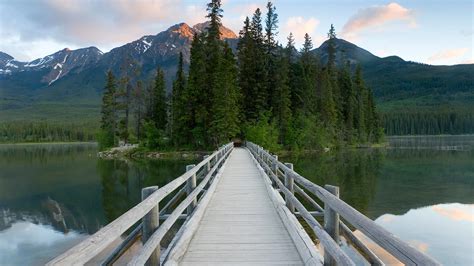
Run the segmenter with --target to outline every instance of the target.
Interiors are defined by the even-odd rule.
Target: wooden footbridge
[[[436,261],[402,241],[357,211],[339,198],[338,188],[333,186],[318,186],[293,171],[292,165],[279,162],[278,157],[248,141],[245,148],[234,148],[232,143],[223,146],[198,164],[188,166],[185,173],[161,188],[151,187],[142,189],[142,202],[94,234],[48,263],[50,265],[116,264],[139,265],[329,265],[359,265],[362,257],[364,264],[382,265],[386,262],[351,230],[358,230],[371,240],[371,247],[376,246],[403,264],[412,265],[439,265]],[[342,248],[342,239],[351,246],[357,255]]]

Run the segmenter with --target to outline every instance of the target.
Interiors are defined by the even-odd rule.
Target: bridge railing
[[[92,260],[100,253],[109,248],[111,244],[140,220],[143,221],[117,246],[113,250],[102,263],[104,265],[111,264],[123,254],[125,249],[131,246],[136,239],[141,235],[143,245],[131,260],[128,265],[141,265],[145,264],[160,265],[160,243],[165,235],[178,219],[185,217],[189,218],[192,214],[194,209],[205,192],[205,187],[211,183],[233,148],[233,143],[228,143],[220,148],[196,165],[188,166],[185,173],[162,187],[150,187],[142,189],[142,201],[131,209],[107,225],[97,232],[78,244],[52,260],[46,265],[82,265]],[[159,206],[161,201],[167,196],[172,197],[163,207],[161,212]],[[173,207],[174,207],[170,214],[165,213]]]
[[[257,160],[269,177],[273,180],[274,184],[284,196],[287,208],[297,216],[302,217],[311,228],[320,241],[325,250],[325,264],[353,265],[352,261],[343,253],[338,244],[340,230],[358,249],[371,264],[380,265],[384,263],[355,236],[346,224],[339,219],[340,216],[349,224],[360,231],[394,257],[406,265],[440,265],[437,261],[404,242],[382,227],[355,209],[339,198],[339,187],[329,186],[322,187],[313,183],[293,170],[292,164],[284,164],[278,160],[278,156],[270,154],[269,151],[251,142],[246,142],[246,146]],[[304,199],[305,204],[314,207],[316,211],[308,211],[298,198]],[[324,217],[324,227],[319,223],[315,217]],[[324,203],[324,207],[319,206],[314,196]]]

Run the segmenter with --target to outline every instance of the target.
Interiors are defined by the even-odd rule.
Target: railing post
[[[285,172],[285,185],[290,192],[294,195],[294,181],[293,174],[290,172]],[[295,209],[291,200],[287,199],[286,200],[286,205],[289,210],[293,213],[295,212]],[[293,164],[291,163],[285,163],[285,167],[286,166],[292,170],[293,170]]]
[[[151,236],[158,227],[159,225],[159,206],[157,202],[157,205],[150,210],[142,219],[143,226],[142,229],[142,242],[144,245]],[[160,259],[160,245],[158,245],[155,250],[147,261],[147,265],[159,265]],[[147,187],[142,189],[142,201],[146,199],[146,198],[157,190],[158,190],[158,186]]]
[[[339,230],[340,224],[339,214],[332,209],[331,209],[329,205],[325,203],[324,208],[324,228],[327,233],[334,239],[338,245],[340,241],[339,238]],[[325,185],[324,188],[328,191],[334,195],[339,198],[339,187],[330,185]],[[325,252],[324,257],[324,265],[335,265],[335,262],[331,256]]]
[[[186,187],[187,195],[190,195],[195,188],[196,186],[196,173],[195,173],[187,180]],[[190,215],[194,209],[197,204],[197,199],[194,199],[190,204],[187,209],[187,214]],[[191,164],[186,166],[186,172],[190,171],[191,169],[195,167],[195,164]]]
[[[278,177],[278,171],[277,173],[278,165],[278,157],[277,155],[273,155],[275,161],[273,167],[275,168],[273,169],[276,176]]]
[[[207,162],[207,170],[206,174],[210,172],[211,167],[210,160]],[[204,158],[204,160],[208,158],[209,156],[210,155],[205,155]]]

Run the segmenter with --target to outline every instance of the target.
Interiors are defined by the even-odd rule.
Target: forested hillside
[[[326,64],[321,64],[312,51],[312,42],[309,35],[305,34],[305,42],[300,54],[296,52],[293,35],[289,34],[287,44],[283,47],[276,42],[278,16],[272,3],[268,1],[266,15],[257,8],[251,19],[247,17],[240,32],[236,55],[227,43],[220,38],[222,12],[220,0],[213,0],[207,5],[209,24],[207,31],[195,34],[191,45],[189,73],[185,75],[183,55],[179,57],[178,66],[171,96],[167,99],[163,70],[157,69],[154,86],[145,88],[142,81],[132,79],[128,74],[117,78],[109,71],[103,98],[100,143],[102,148],[114,146],[121,142],[139,142],[152,149],[163,149],[171,147],[179,149],[211,149],[236,138],[251,140],[271,149],[315,149],[347,144],[380,142],[383,134],[372,93],[365,85],[360,66],[353,72],[349,64],[338,67],[336,63],[336,32],[332,26],[328,34],[329,56]]]
[[[152,85],[158,67],[163,71],[167,98],[171,97],[171,92],[178,67],[179,55],[183,57],[183,73],[188,74],[190,70],[191,48],[194,36],[204,34],[209,27],[209,21],[190,26],[185,23],[177,24],[155,35],[148,35],[104,53],[94,47],[73,50],[65,49],[30,62],[19,62],[8,54],[0,53],[0,142],[22,141],[22,136],[13,137],[8,128],[33,128],[27,132],[38,132],[47,127],[64,127],[64,130],[84,129],[84,135],[98,130],[98,121],[100,117],[100,105],[106,73],[110,70],[119,79],[126,75],[132,84],[141,79],[143,89],[149,89]],[[334,64],[339,71],[346,68],[353,76],[359,65],[366,88],[372,90],[377,107],[383,118],[381,122],[386,134],[447,134],[464,134],[473,133],[474,93],[474,65],[435,66],[406,61],[396,56],[381,58],[345,40],[335,37],[326,41],[318,48],[310,48],[311,57],[321,69],[326,68],[330,55],[330,46],[334,48]],[[239,51],[238,44],[246,41],[220,24],[220,40],[226,42],[236,57],[245,51]],[[290,72],[300,73],[301,67],[291,70],[297,62],[304,61],[305,52],[294,49],[289,64]],[[274,53],[285,54],[286,44],[277,44]],[[291,80],[293,74],[290,73],[291,87],[301,86],[297,90],[304,90],[299,80]],[[419,130],[411,130],[415,120],[430,126],[419,126]],[[23,139],[23,141],[46,139],[41,136],[31,136]],[[266,18],[262,18],[262,36],[266,34],[265,30]],[[272,107],[272,96],[268,95],[268,107]],[[242,60],[240,55],[238,59],[239,67]],[[55,136],[47,139],[58,140]],[[253,22],[249,18],[249,28]],[[254,60],[262,60],[258,56]],[[244,69],[238,71],[253,71]],[[269,61],[273,64],[281,63]]]

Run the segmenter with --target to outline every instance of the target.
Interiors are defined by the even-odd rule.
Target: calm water
[[[388,149],[344,151],[319,155],[284,158],[284,160],[293,162],[297,171],[318,184],[331,184],[340,186],[342,198],[359,210],[403,239],[447,265],[473,265],[474,248],[474,136],[395,138],[390,140],[394,148]],[[0,145],[0,265],[33,265],[42,264],[73,245],[117,217],[139,201],[141,187],[157,184],[162,186],[183,172],[185,167],[191,161],[148,161],[140,162],[104,161],[96,159],[96,146],[82,144],[64,145]]]

